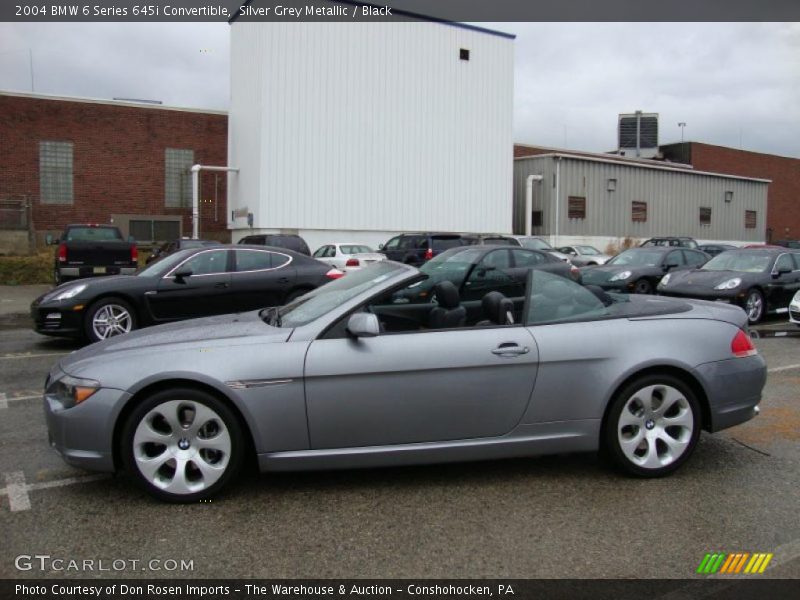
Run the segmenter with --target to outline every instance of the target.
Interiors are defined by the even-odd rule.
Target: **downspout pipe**
[[[555,228],[552,245],[557,248],[559,244],[559,215],[560,209],[559,205],[560,183],[560,170],[561,158],[559,155],[556,159],[555,188]]]
[[[196,239],[199,238],[199,174],[201,170],[211,171],[234,172],[238,173],[240,168],[221,166],[209,166],[196,164],[191,167],[192,179],[192,237]]]
[[[532,174],[527,176],[526,183],[525,210],[526,219],[525,226],[525,235],[530,236],[532,232],[532,219],[533,197],[533,181],[540,182],[544,179],[541,174]]]

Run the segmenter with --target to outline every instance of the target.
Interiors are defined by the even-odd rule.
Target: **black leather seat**
[[[486,294],[482,299],[482,309],[486,320],[480,321],[475,325],[480,326],[509,325],[514,323],[513,313],[514,309],[513,301],[506,297],[501,293],[497,291],[493,291]]]
[[[460,299],[458,290],[452,282],[446,280],[436,284],[433,289],[434,294],[438,304],[429,314],[429,328],[434,329],[455,328],[465,326],[467,313],[465,308],[460,305]]]

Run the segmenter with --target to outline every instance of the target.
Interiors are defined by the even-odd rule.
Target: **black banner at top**
[[[662,22],[785,22],[800,21],[800,0],[670,0],[658,2],[643,0],[390,0],[367,2],[343,0],[3,0],[0,4],[0,22],[139,22],[178,21],[184,22],[297,21],[401,21],[421,18],[446,21],[475,22],[633,22],[637,21]]]

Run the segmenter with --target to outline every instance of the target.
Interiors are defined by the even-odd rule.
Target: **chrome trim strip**
[[[226,385],[232,389],[242,390],[243,389],[266,387],[274,385],[284,385],[293,382],[293,379],[278,379],[276,380],[254,380],[232,381],[227,381]]]

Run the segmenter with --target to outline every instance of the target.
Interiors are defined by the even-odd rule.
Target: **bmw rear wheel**
[[[627,473],[641,477],[660,477],[675,471],[689,458],[697,443],[700,431],[700,411],[699,404],[692,390],[680,380],[670,375],[651,375],[637,379],[623,389],[614,400],[606,422],[604,434],[606,448],[616,464]]]
[[[758,323],[764,317],[764,298],[761,292],[755,288],[748,291],[744,307],[747,314],[749,323],[754,324]]]
[[[194,389],[172,389],[158,392],[137,406],[124,425],[121,452],[126,469],[152,495],[160,499],[180,503],[194,502],[214,495],[226,486],[238,473],[242,465],[244,449],[242,430],[236,417],[228,406],[213,395]]]
[[[131,306],[125,301],[119,298],[104,298],[92,305],[86,312],[84,324],[84,332],[89,342],[95,342],[107,339],[111,337],[124,334],[136,329],[137,323],[135,313]]]

